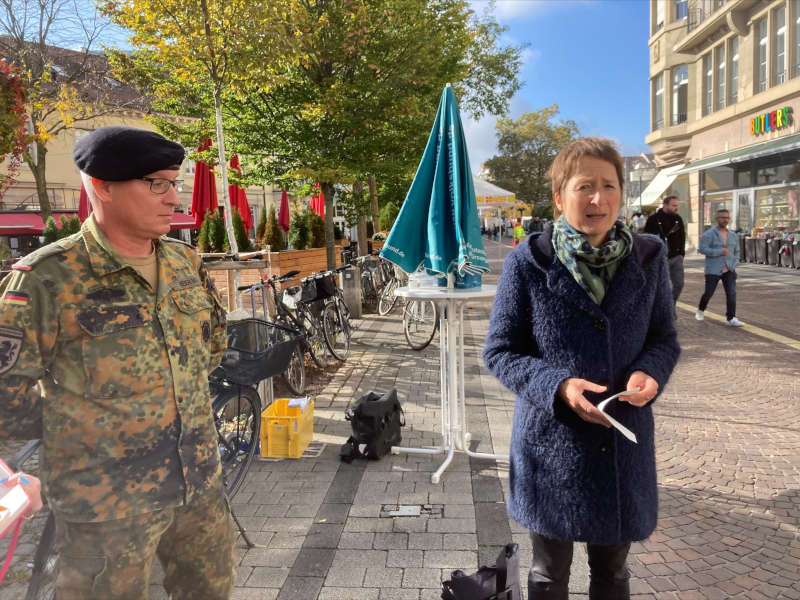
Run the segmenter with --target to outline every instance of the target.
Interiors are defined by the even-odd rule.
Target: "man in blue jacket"
[[[716,214],[717,226],[706,231],[701,237],[699,248],[699,252],[706,256],[705,265],[705,290],[700,300],[699,306],[695,316],[698,321],[704,321],[704,312],[721,279],[726,295],[726,325],[739,328],[745,324],[736,318],[736,276],[735,268],[739,261],[740,247],[738,236],[735,232],[727,230],[730,219],[730,212],[726,209],[719,209]]]

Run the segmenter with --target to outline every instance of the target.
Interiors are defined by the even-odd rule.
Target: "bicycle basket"
[[[309,303],[329,298],[335,295],[336,291],[336,282],[333,273],[325,273],[323,274],[318,274],[303,279],[302,284],[302,294],[301,298],[302,302]]]
[[[221,366],[226,380],[243,385],[254,385],[264,379],[281,373],[286,370],[298,340],[296,332],[285,327],[258,319],[253,318],[229,322],[227,330],[228,334],[228,347],[224,354]]]

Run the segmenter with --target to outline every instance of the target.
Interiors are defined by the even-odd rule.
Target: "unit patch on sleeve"
[[[9,327],[0,327],[0,374],[7,372],[16,364],[22,345],[23,332],[21,329]]]
[[[2,302],[8,304],[12,304],[16,305],[23,306],[27,305],[29,300],[29,296],[26,292],[13,290],[7,290],[4,294],[2,298]]]

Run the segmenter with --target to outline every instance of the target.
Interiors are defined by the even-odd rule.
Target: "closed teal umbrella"
[[[451,85],[447,85],[444,89],[429,140],[413,181],[393,227],[379,255],[410,273],[425,269],[428,273],[445,275],[453,273],[464,288],[480,284],[479,274],[489,271],[489,265],[482,242],[472,175],[458,107]]]

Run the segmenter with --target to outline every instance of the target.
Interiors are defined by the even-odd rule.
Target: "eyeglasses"
[[[140,179],[150,183],[150,192],[161,195],[166,194],[169,190],[171,185],[179,193],[183,191],[183,180],[172,180],[161,178],[140,177]]]

